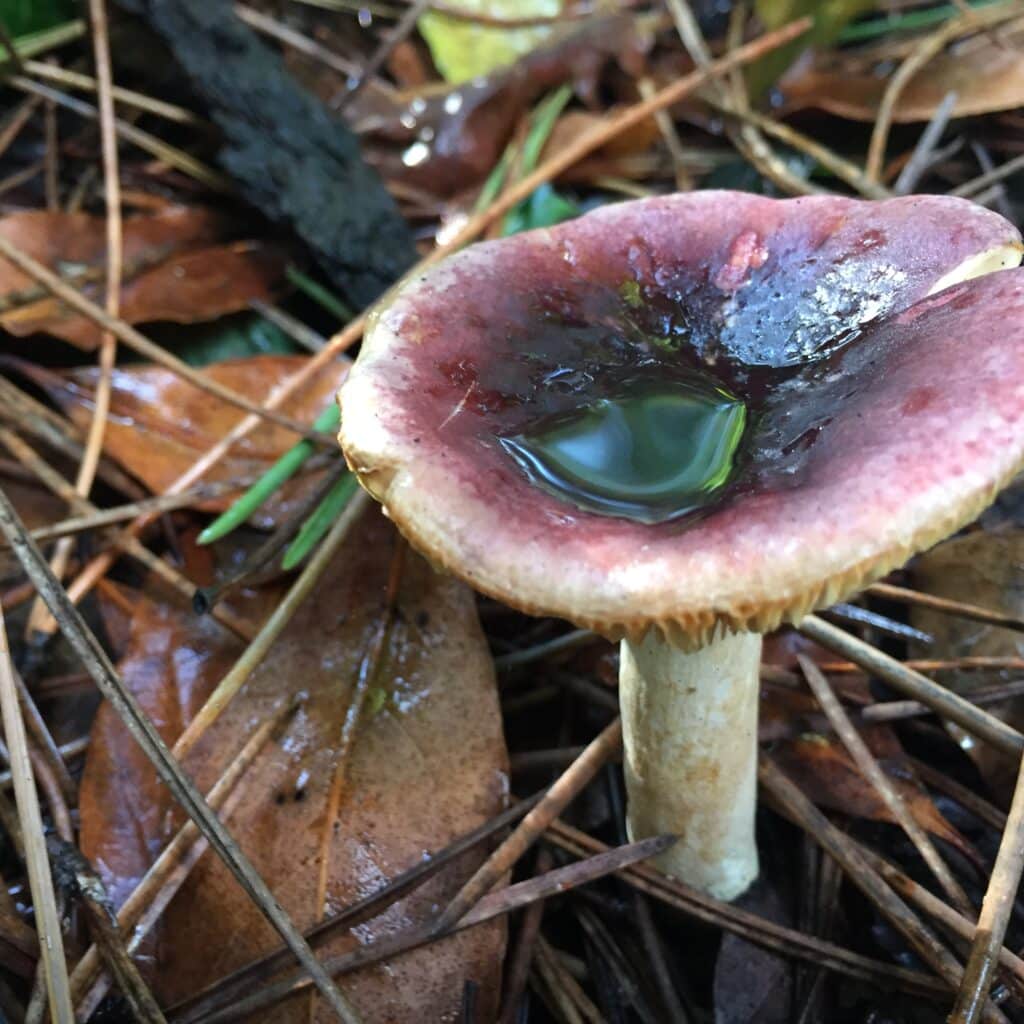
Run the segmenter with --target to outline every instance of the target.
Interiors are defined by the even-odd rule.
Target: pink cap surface
[[[999,216],[962,200],[928,196],[873,202],[817,197],[780,201],[740,193],[700,192],[609,206],[559,227],[474,246],[392,291],[375,313],[361,353],[341,392],[341,442],[350,464],[415,546],[480,590],[528,612],[559,615],[613,636],[640,635],[652,626],[676,642],[702,642],[718,627],[766,630],[858,589],[973,518],[1024,462],[1024,272],[1006,270],[947,287],[947,283],[1020,262],[1020,235]],[[587,512],[534,486],[498,442],[538,418],[578,406],[588,379],[653,357],[670,378],[676,366],[709,369],[755,408],[749,443],[751,467],[744,483],[700,519],[648,524]]]

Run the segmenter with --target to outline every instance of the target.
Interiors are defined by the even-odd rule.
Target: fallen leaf
[[[69,514],[66,503],[42,486],[36,486],[28,481],[0,473],[0,487],[14,506],[20,517],[29,530],[59,521]],[[21,564],[7,545],[3,544],[0,548],[0,583],[3,587],[15,585],[25,579]],[[9,458],[9,452],[0,444],[0,458]]]
[[[279,246],[253,241],[223,242],[229,231],[229,221],[211,210],[177,207],[127,218],[124,223],[124,280],[120,300],[120,318],[130,323],[165,321],[191,323],[246,309],[252,299],[271,300],[281,289],[286,256]],[[0,220],[0,236],[64,277],[93,301],[102,305],[105,287],[106,219],[80,213],[31,211],[11,214]],[[40,289],[33,280],[6,261],[0,261],[0,326],[17,337],[46,332],[87,350],[98,345],[102,330]]]
[[[358,725],[338,820],[324,822],[339,736],[358,668],[382,613],[395,532],[374,510],[353,533],[320,582],[249,681],[184,763],[202,789],[209,788],[259,722],[303,693],[302,707],[249,769],[239,805],[227,825],[295,922],[303,928],[317,920],[318,857],[324,828],[331,829],[327,905],[333,912],[364,895],[501,810],[507,793],[507,761],[490,654],[477,620],[472,592],[407,552],[394,625],[375,683],[385,691]],[[167,798],[107,706],[97,718],[82,786],[82,847],[120,897],[177,825]],[[216,858],[207,852],[162,917],[154,974],[156,994],[169,1005],[278,944],[276,936]],[[456,1020],[466,982],[477,982],[479,1020],[495,1019],[505,928],[497,921],[342,979],[341,985],[367,1024]],[[239,650],[234,640],[214,637],[183,612],[140,605],[130,648],[120,667],[126,682],[155,716],[170,741]],[[323,946],[328,956],[423,922],[448,900],[480,861],[481,852],[467,855],[376,918]],[[308,999],[300,997],[250,1020],[308,1024]],[[318,1003],[317,1021],[327,1021],[331,1015]]]
[[[569,81],[584,102],[596,100],[600,72],[613,60],[624,66],[637,64],[636,54],[647,46],[647,38],[633,16],[613,15],[574,23],[572,32],[528,54],[511,67],[457,86],[397,94],[367,87],[351,105],[347,113],[352,128],[362,136],[366,156],[388,181],[397,181],[443,198],[478,185],[496,165],[521,116],[541,95]]]
[[[895,123],[925,122],[930,120],[948,92],[956,91],[957,99],[951,115],[957,118],[1016,108],[1024,104],[1024,62],[1021,58],[1021,48],[1024,43],[1024,20],[1019,19],[963,39],[929,61],[903,88],[892,114]],[[872,123],[896,65],[885,44],[865,49],[824,52],[803,71],[782,82],[785,110],[819,108],[839,116]]]
[[[726,933],[723,937],[715,965],[714,982],[714,1024],[782,1024],[792,1019],[792,966],[786,960],[733,933]],[[769,853],[762,862],[760,875],[750,890],[737,900],[737,905],[744,911],[786,927],[794,925],[790,902],[780,890],[782,883],[792,885],[792,877],[785,877],[777,870]],[[784,866],[789,873],[793,869],[790,863]]]
[[[162,367],[135,365],[113,372],[110,413],[104,438],[104,451],[156,493],[162,493],[240,420],[240,412]],[[230,452],[203,479],[234,481],[259,475],[296,442],[295,434],[274,424],[263,424],[232,447]],[[263,400],[279,382],[305,364],[306,356],[257,356],[214,364],[204,371],[207,376],[254,400]],[[26,366],[23,371],[32,377],[80,428],[85,429],[91,418],[98,371],[94,368],[78,368],[61,375]],[[298,420],[310,423],[334,397],[348,366],[339,359],[314,377],[284,403],[279,411]],[[322,476],[318,471],[290,481],[253,515],[253,524],[269,529],[294,510]],[[201,509],[220,512],[232,503],[229,495],[200,504]]]
[[[777,746],[775,754],[780,766],[801,788],[814,803],[850,816],[891,823],[896,821],[874,786],[865,778],[838,739],[815,734],[809,734],[795,740],[787,741]],[[971,845],[941,814],[927,793],[901,772],[902,750],[890,727],[877,726],[859,730],[919,825],[928,832],[952,844],[973,862],[977,863],[977,857]]]
[[[946,541],[916,559],[912,565],[913,584],[924,592],[1018,616],[1024,615],[1024,590],[1021,583],[1021,567],[1024,562],[1024,529],[1013,526],[994,532],[980,531]],[[934,642],[919,653],[930,658],[955,658],[971,656],[1024,657],[1024,634],[923,608],[911,608],[911,624],[932,634]],[[990,749],[988,744],[969,743],[966,748],[994,792],[1008,803],[1016,781],[1016,766],[1007,758]],[[1017,673],[950,670],[936,674],[937,681],[959,693],[968,695],[978,688],[1011,681]],[[985,708],[1018,730],[1024,727],[1024,698],[1018,697]]]
[[[457,84],[485,75],[511,64],[550,38],[554,32],[565,31],[565,24],[552,23],[526,27],[504,27],[469,18],[452,17],[443,13],[428,10],[418,21],[418,28],[429,47],[436,66],[447,81]],[[486,19],[503,20],[518,20],[530,18],[555,18],[562,13],[562,0],[459,0],[458,8]]]

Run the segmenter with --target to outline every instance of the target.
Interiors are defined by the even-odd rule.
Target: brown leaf
[[[816,804],[851,816],[892,823],[896,821],[874,786],[861,773],[839,740],[815,734],[808,734],[798,739],[785,742],[778,747],[775,755],[780,765]],[[976,860],[973,848],[941,814],[929,796],[901,771],[902,747],[889,727],[877,726],[861,730],[861,734],[919,825],[927,831],[955,846],[971,860]]]
[[[1018,616],[1024,615],[1024,590],[1021,586],[1021,567],[1024,562],[1024,529],[1010,526],[997,532],[980,531],[949,540],[916,559],[912,566],[913,581],[918,590]],[[928,658],[954,658],[975,656],[1024,657],[1024,634],[921,608],[911,608],[912,625],[930,633],[935,641],[919,653]],[[1008,803],[1018,774],[1012,761],[990,749],[987,744],[973,743],[966,747],[994,792]],[[1015,674],[954,670],[938,673],[936,678],[955,692],[968,695],[979,687],[1010,681]],[[985,708],[1016,728],[1024,728],[1024,698],[1019,697]]]
[[[963,117],[1024,106],[1024,63],[1021,59],[1021,45],[1024,41],[1024,21],[1018,20],[1003,26],[992,28],[957,43],[928,62],[905,86],[894,109],[893,120],[900,123],[929,121],[948,92],[956,91],[957,98],[952,117]],[[805,71],[782,83],[787,110],[815,107],[849,119],[873,122],[894,68],[887,43],[867,49],[823,52]]]
[[[186,323],[208,320],[247,308],[252,299],[270,300],[280,291],[286,257],[280,247],[253,241],[220,244],[230,231],[227,220],[211,210],[178,208],[126,218],[124,225],[124,284],[121,291],[120,317],[130,323],[167,320]],[[103,304],[106,251],[106,219],[79,213],[32,211],[12,214],[0,219],[0,235],[63,276],[95,302]],[[5,261],[0,261],[0,325],[18,337],[40,332],[52,334],[87,350],[99,344],[101,329],[40,290],[33,280]]]
[[[35,485],[27,480],[7,476],[0,473],[0,487],[14,506],[25,525],[30,530],[50,524],[63,518],[68,514],[66,503],[44,487]],[[15,584],[25,579],[21,564],[6,544],[0,547],[0,585],[5,586]],[[9,457],[7,450],[0,445],[0,458]]]
[[[224,437],[241,418],[238,410],[201,390],[164,368],[142,365],[114,371],[110,413],[104,439],[104,451],[140,479],[155,493],[162,493],[204,453]],[[237,481],[263,472],[297,441],[291,431],[265,423],[232,447],[230,452],[203,479]],[[263,400],[280,381],[301,367],[307,357],[266,355],[229,360],[205,368],[207,376],[254,400]],[[76,369],[60,376],[26,366],[25,371],[45,389],[75,423],[85,429],[91,417],[98,372],[95,368]],[[337,360],[297,391],[279,409],[296,420],[311,422],[331,401],[346,371],[346,363]],[[287,515],[315,485],[321,474],[313,473],[288,483],[253,516],[253,523],[270,528]],[[218,511],[230,506],[232,498],[227,496],[202,504],[203,509]]]
[[[500,810],[505,800],[507,764],[491,659],[477,620],[471,592],[409,552],[398,597],[396,621],[350,756],[345,794],[337,821],[323,821],[339,737],[356,672],[384,608],[386,583],[395,534],[380,514],[373,511],[353,534],[320,583],[244,688],[185,762],[204,791],[220,774],[259,722],[303,691],[304,702],[281,736],[270,742],[244,778],[244,794],[227,825],[300,928],[317,920],[318,857],[324,828],[331,829],[327,905],[333,911],[366,894]],[[137,878],[175,827],[167,799],[108,707],[98,716],[82,787],[82,847],[122,899],[128,879]],[[214,856],[207,852],[163,917],[154,975],[158,998],[173,1003],[277,944],[277,937]],[[465,981],[478,982],[480,1020],[493,1019],[504,941],[502,924],[481,927],[341,980],[366,1023],[456,1020]],[[157,718],[164,736],[171,739],[237,653],[235,641],[213,636],[188,615],[140,604],[133,643],[121,666],[124,679]],[[480,854],[467,856],[372,921],[324,947],[330,955],[422,922],[450,897],[479,862]],[[290,1024],[310,1021],[308,997],[280,1005],[253,1020]],[[328,1021],[329,1013],[320,1007],[314,1019]]]
[[[642,44],[634,17],[627,15],[592,16],[567,36],[530,52],[510,67],[452,88],[420,90],[414,95],[365,89],[347,112],[354,129],[363,136],[367,159],[378,167],[384,177],[427,192],[435,196],[449,196],[481,182],[497,162],[521,115],[547,91],[571,80],[582,99],[595,98],[599,74],[612,59],[627,63]]]

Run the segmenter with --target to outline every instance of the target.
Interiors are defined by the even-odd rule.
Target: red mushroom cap
[[[700,192],[608,206],[567,224],[472,247],[391,292],[374,314],[361,353],[341,392],[341,443],[352,468],[415,546],[481,591],[528,612],[561,616],[611,636],[639,636],[653,626],[674,643],[702,643],[719,627],[765,631],[857,590],[972,519],[1024,463],[1024,271],[1000,270],[1020,262],[1020,234],[1005,220],[964,200],[918,196],[875,203],[819,196],[781,201],[738,193]],[[746,479],[701,517],[649,524],[582,510],[534,485],[499,443],[532,421],[580,405],[579,379],[629,365],[639,354],[670,376],[678,365],[708,368],[755,407]]]

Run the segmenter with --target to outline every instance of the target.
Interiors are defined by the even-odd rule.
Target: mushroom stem
[[[719,899],[731,900],[743,893],[758,874],[758,860],[754,831],[755,820],[759,675],[762,637],[754,633],[729,634],[687,654],[651,633],[638,644],[624,639],[621,650],[620,697],[624,739],[629,831],[632,840],[667,833],[677,834],[681,839],[658,860],[663,871]]]

